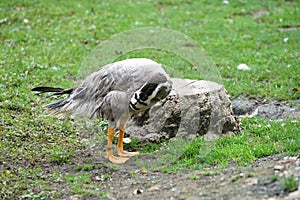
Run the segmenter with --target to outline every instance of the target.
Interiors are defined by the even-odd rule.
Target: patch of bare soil
[[[277,155],[264,158],[258,160],[250,166],[243,168],[239,167],[233,162],[228,168],[220,170],[213,167],[198,171],[190,171],[171,174],[151,169],[151,163],[156,161],[146,158],[142,155],[138,157],[138,160],[149,163],[149,168],[142,168],[136,165],[133,159],[125,164],[119,165],[113,165],[108,162],[100,155],[85,154],[76,158],[78,164],[92,161],[93,165],[102,166],[87,172],[91,175],[93,183],[97,183],[102,186],[96,190],[108,192],[106,199],[114,199],[119,200],[124,199],[181,199],[193,200],[204,199],[270,199],[300,199],[300,192],[297,190],[291,193],[284,191],[283,186],[284,176],[289,176],[300,177],[300,159],[296,157],[284,157],[281,155]],[[63,199],[100,199],[94,196],[86,196],[84,197],[71,194],[69,190],[70,185],[63,185],[59,182],[53,182],[52,186],[63,194]],[[57,170],[61,171],[64,175],[78,173],[74,169],[75,166],[67,165],[63,166],[58,166],[49,168],[50,171]],[[102,173],[107,173],[110,177],[104,180],[100,178]],[[47,168],[51,166],[43,166]]]

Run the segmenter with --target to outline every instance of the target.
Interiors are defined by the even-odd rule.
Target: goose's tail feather
[[[48,110],[50,115],[57,116],[61,117],[68,114],[64,108],[62,108],[68,104],[70,104],[71,100],[68,96],[67,98],[61,100],[48,104],[45,106]],[[70,95],[75,88],[67,89],[59,88],[49,87],[39,86],[41,87],[36,87],[31,90],[39,93],[36,94],[47,93],[54,93],[46,97],[46,98],[53,97],[51,96],[56,96],[65,94],[69,94]]]
[[[62,88],[57,88],[51,87],[39,86],[41,87],[36,87],[31,90],[32,91],[40,92],[36,94],[38,95],[44,93],[52,92],[56,92],[55,93],[49,96],[46,97],[49,97],[59,95],[67,94],[71,94],[72,92],[75,88],[68,89],[66,90]]]

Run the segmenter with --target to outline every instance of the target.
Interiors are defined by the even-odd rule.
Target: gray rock
[[[235,99],[231,101],[232,103],[232,107],[234,114],[239,115],[249,115],[255,110],[258,105],[259,102],[258,101],[254,99],[250,99],[242,98],[238,97],[240,98]]]
[[[268,119],[277,119],[292,118],[296,115],[300,116],[300,110],[295,107],[288,105],[281,104],[280,102],[273,101],[266,104],[265,104],[258,106],[258,116]]]
[[[262,99],[250,99],[246,97],[239,97],[236,99],[234,99],[230,102],[232,102],[232,107],[234,114],[240,117],[260,117],[266,119],[279,120],[287,118],[297,119],[298,118],[299,120],[300,112],[300,101],[298,100],[292,100],[289,102],[275,101],[271,101],[267,102],[266,100]]]
[[[136,138],[141,142],[158,142],[164,139],[168,140],[175,137],[192,138],[205,135],[208,140],[219,135],[238,130],[239,126],[238,120],[233,115],[231,104],[226,91],[222,85],[213,82],[205,81],[200,81],[184,79],[172,79],[173,83],[173,90],[167,98],[153,106],[152,108],[136,116],[129,120],[126,130],[131,138]]]

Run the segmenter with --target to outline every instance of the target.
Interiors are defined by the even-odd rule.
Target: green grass
[[[89,174],[86,174],[82,173],[84,174],[74,175],[69,175],[65,177],[66,181],[69,182],[70,186],[70,190],[72,194],[76,195],[85,196],[89,196],[87,195],[94,196],[99,198],[103,198],[107,197],[107,193],[103,191],[97,191],[97,188],[99,188],[99,185],[97,184],[92,183],[92,182],[91,178]]]
[[[6,23],[1,24],[1,73],[5,74],[0,88],[12,90],[0,99],[4,100],[11,99],[11,95],[16,93],[24,100],[22,93],[26,92],[28,87],[47,83],[54,86],[70,87],[73,81],[63,77],[76,76],[76,72],[84,59],[97,44],[108,38],[113,34],[134,28],[154,26],[170,28],[181,32],[196,40],[209,54],[216,63],[222,75],[224,83],[231,95],[244,95],[265,97],[269,99],[284,99],[299,98],[299,92],[293,92],[293,88],[299,88],[300,73],[298,65],[300,56],[298,51],[299,39],[299,30],[279,31],[281,26],[297,26],[300,20],[298,15],[299,5],[297,1],[288,2],[282,1],[254,2],[242,1],[232,2],[228,5],[224,5],[219,1],[205,1],[189,3],[182,1],[131,3],[126,4],[119,3],[117,7],[112,3],[81,2],[71,1],[49,3],[37,1],[2,1],[0,19],[8,18]],[[151,57],[168,65],[177,64],[184,68],[183,62],[173,56],[165,59],[165,56],[159,56],[155,53],[136,52],[131,54]],[[241,63],[245,63],[252,68],[249,72],[240,71],[235,68]],[[261,10],[268,10],[269,14],[265,14],[257,18],[250,16],[255,12]],[[27,87],[19,87],[15,92],[12,88],[26,82]],[[282,42],[284,38],[289,38],[287,43]],[[29,23],[24,23],[24,19],[28,19]],[[20,75],[12,79],[14,74]],[[255,87],[249,87],[255,83]]]
[[[12,199],[13,197],[17,197],[33,199],[42,199],[51,197],[55,197],[59,196],[58,192],[56,191],[50,186],[53,181],[56,181],[59,175],[53,176],[47,173],[39,167],[33,167],[27,168],[19,166],[15,166],[2,172],[0,178],[1,182],[0,183],[0,193],[2,199]]]
[[[196,180],[200,177],[198,175],[194,174],[193,174],[189,176],[189,179],[194,180]]]
[[[242,128],[241,132],[232,136],[224,136],[215,141],[207,142],[202,138],[198,138],[190,141],[182,140],[176,143],[174,142],[170,142],[165,145],[160,145],[156,161],[151,163],[151,166],[162,168],[165,172],[175,172],[190,169],[202,169],[211,166],[218,166],[223,168],[233,164],[237,166],[245,166],[260,158],[280,153],[290,156],[297,156],[300,152],[300,146],[298,141],[300,137],[299,121],[295,121],[287,120],[283,122],[280,122],[265,120],[258,118],[250,119],[242,119]],[[157,147],[157,144],[151,144],[144,147],[146,149],[151,149],[151,146]]]
[[[92,164],[85,164],[83,165],[77,165],[75,168],[76,171],[81,171],[81,170],[85,171],[89,171],[93,169],[94,168]]]
[[[299,182],[299,178],[295,178],[293,175],[289,177],[284,177],[283,186],[282,186],[284,191],[287,192],[292,192],[298,189],[300,181]]]
[[[77,157],[85,147],[80,136],[81,130],[79,125],[72,120],[61,120],[46,116],[41,105],[50,101],[34,95],[29,89],[41,85],[57,86],[69,88],[73,86],[82,62],[98,44],[117,33],[135,28],[150,27],[170,28],[185,34],[200,44],[215,63],[222,77],[223,83],[231,96],[243,95],[258,98],[285,100],[300,99],[300,76],[299,59],[300,29],[290,30],[280,30],[285,26],[299,26],[300,19],[299,10],[299,1],[252,1],[248,0],[230,1],[230,5],[223,5],[220,0],[186,1],[175,0],[161,1],[134,1],[124,2],[107,1],[103,2],[91,1],[49,1],[1,0],[0,5],[0,171],[0,199],[32,198],[37,199],[60,198],[63,194],[51,187],[57,180],[71,185],[71,192],[78,195],[99,197],[106,196],[105,192],[94,193],[95,183],[86,183],[82,189],[76,182],[70,182],[61,174],[54,171],[48,172],[40,166],[52,166],[75,165]],[[191,142],[190,147],[180,158],[171,170],[188,169],[198,169],[204,166],[217,165],[226,166],[233,161],[242,165],[252,162],[258,158],[276,153],[295,155],[299,154],[299,122],[286,121],[278,122],[256,119],[244,119],[241,133],[230,138],[226,137],[219,139],[205,157],[197,156],[203,144],[201,138]],[[135,51],[125,55],[120,55],[119,59],[130,57],[147,57],[172,67],[183,77],[201,79],[204,75],[193,70],[187,61],[171,52],[152,50]],[[142,153],[154,152],[160,148],[158,144],[142,147]],[[240,63],[245,63],[252,69],[249,71],[241,71],[236,68]],[[96,165],[83,165],[75,171],[86,172]],[[252,14],[262,9],[269,12],[256,18]],[[137,148],[136,144],[131,144],[130,148]],[[288,38],[287,43],[282,40]],[[101,128],[106,127],[104,122]]]

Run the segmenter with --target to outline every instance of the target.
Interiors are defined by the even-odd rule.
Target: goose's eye
[[[147,98],[146,94],[142,93],[140,95],[140,100],[142,101],[146,101],[147,99]]]

